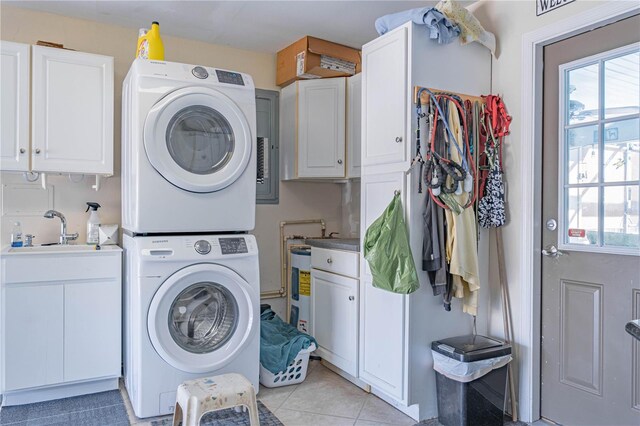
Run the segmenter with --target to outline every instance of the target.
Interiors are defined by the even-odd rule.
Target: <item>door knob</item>
[[[339,159],[337,161],[338,164],[342,164],[343,162],[343,160]]]
[[[331,264],[332,263],[332,259],[331,258],[327,258],[327,260],[326,260],[328,264]]]
[[[36,148],[35,151],[36,154],[40,154],[41,150],[38,148]]]
[[[403,140],[403,138],[401,137],[396,137],[395,140],[396,143],[401,143]]]
[[[352,296],[349,296],[349,300],[352,301],[355,299],[354,296],[350,295]]]
[[[559,250],[552,244],[551,244],[549,245],[548,245],[542,250],[542,254],[548,257],[557,258],[560,256],[567,254]]]
[[[19,152],[21,153],[19,154],[23,154],[27,151],[23,148],[20,148]]]
[[[550,231],[555,231],[557,228],[557,222],[555,219],[551,218],[552,219],[547,220],[546,224],[546,228]]]

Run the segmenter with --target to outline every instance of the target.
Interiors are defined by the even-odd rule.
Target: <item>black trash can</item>
[[[437,353],[461,363],[476,363],[474,364],[461,364],[441,358],[446,364],[441,362],[436,366],[435,360],[438,414],[438,421],[445,426],[484,426],[503,425],[507,372],[507,364],[504,357],[511,354],[511,346],[501,341],[477,335],[467,335],[432,342],[432,350]],[[461,371],[466,371],[465,375],[458,375],[460,371],[454,373],[443,371],[453,366],[460,367]]]

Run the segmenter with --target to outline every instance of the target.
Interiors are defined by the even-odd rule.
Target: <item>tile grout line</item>
[[[319,413],[308,411],[294,409],[282,408],[284,410],[301,413],[308,414],[317,415],[315,416],[331,417],[343,419],[348,420],[354,420],[354,422],[358,419],[356,418],[348,417],[339,415],[327,414]]]
[[[368,400],[371,398],[372,394],[370,393],[368,393],[368,394],[364,400],[364,401],[360,409],[356,418],[356,422],[358,420],[360,420],[360,416],[362,415],[362,412]]]

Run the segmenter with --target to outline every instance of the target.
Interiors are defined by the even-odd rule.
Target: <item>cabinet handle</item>
[[[42,151],[38,148],[36,148],[35,151],[36,154],[40,154],[41,152]]]
[[[23,148],[20,148],[19,152],[21,153],[19,154],[23,154],[27,151]]]
[[[342,164],[344,162],[340,159],[338,159],[337,162],[338,164]]]
[[[354,296],[350,295],[352,296],[349,296],[349,300],[352,301],[355,299]]]
[[[331,258],[327,258],[327,263],[330,264],[332,263],[332,259]]]
[[[396,143],[401,143],[403,140],[403,138],[401,137],[396,137],[395,140]]]

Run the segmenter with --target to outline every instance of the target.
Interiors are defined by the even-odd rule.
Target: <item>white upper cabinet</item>
[[[30,46],[25,44],[3,41],[0,43],[1,57],[0,74],[1,84],[0,133],[0,171],[29,171],[29,106]]]
[[[362,90],[362,73],[347,78],[347,131],[346,135],[347,157],[347,178],[359,178],[361,173],[361,140]]]
[[[298,81],[282,89],[281,104],[281,127],[282,179],[344,178],[345,174],[346,78],[332,78],[328,79],[306,80]]]
[[[371,165],[401,163],[407,161],[406,144],[408,137],[406,112],[408,103],[410,99],[407,78],[408,61],[407,57],[408,41],[407,28],[403,26],[388,34],[369,43],[363,48],[362,105],[362,138],[364,142],[362,152],[362,165]]]
[[[114,90],[113,58],[105,56],[33,45],[33,56],[32,149],[32,170],[42,172],[83,173],[113,175],[113,124]]]

